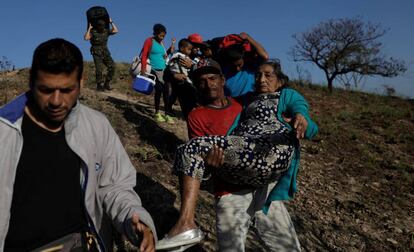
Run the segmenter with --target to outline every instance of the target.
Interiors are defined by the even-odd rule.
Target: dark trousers
[[[103,85],[101,84],[109,85],[109,84],[113,78],[115,71],[115,65],[113,60],[108,49],[93,49],[95,50],[91,50],[95,66],[96,77],[96,81],[97,85]],[[107,68],[107,72],[104,79],[104,71],[105,67]]]
[[[174,103],[176,98],[174,97],[177,97],[180,104],[181,110],[184,118],[187,120],[188,115],[195,106],[196,108],[197,102],[197,94],[196,90],[192,84],[184,81],[171,80],[172,94],[170,97],[169,105],[171,108]]]
[[[169,101],[169,95],[170,85],[168,81],[164,81],[164,71],[162,70],[153,70],[150,72],[156,76],[156,82],[154,87],[155,89],[154,98],[154,102],[155,112],[158,113],[159,111],[160,106],[161,96],[163,97],[164,107],[168,107]]]

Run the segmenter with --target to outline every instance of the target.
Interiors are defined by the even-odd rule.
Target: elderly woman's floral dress
[[[210,136],[194,138],[189,142],[178,147],[176,154],[174,166],[175,171],[202,180],[206,167],[203,159],[215,144],[224,150],[224,163],[222,167],[215,169],[215,174],[235,184],[246,184],[256,186],[264,185],[276,180],[289,168],[294,149],[291,131],[284,123],[279,121],[277,117],[277,110],[281,91],[273,93],[261,94],[254,96],[249,104],[245,109],[243,117],[241,122],[229,136]]]

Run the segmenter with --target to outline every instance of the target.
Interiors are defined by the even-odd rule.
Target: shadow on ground
[[[162,238],[162,237],[174,224],[178,218],[178,211],[174,207],[174,203],[176,198],[175,194],[171,192],[161,184],[150,178],[141,173],[137,173],[137,181],[136,185],[135,190],[139,195],[142,201],[143,206],[150,213],[154,220],[158,235]]]
[[[174,160],[174,156],[177,145],[184,143],[181,139],[178,138],[175,134],[168,131],[159,126],[159,125],[150,118],[153,113],[151,108],[144,105],[139,104],[135,104],[132,106],[123,100],[112,97],[108,97],[107,100],[113,104],[118,109],[122,112],[125,119],[133,124],[139,136],[141,141],[146,143],[155,147],[160,154],[162,155],[162,159],[170,162]]]
[[[179,213],[177,209],[175,209],[174,204],[176,196],[161,184],[150,178],[141,173],[137,173],[137,184],[134,190],[139,194],[142,201],[142,204],[146,210],[150,213],[154,221],[157,232],[159,239],[162,239],[165,235],[175,223],[178,219]],[[201,246],[197,245],[185,251],[205,251]]]

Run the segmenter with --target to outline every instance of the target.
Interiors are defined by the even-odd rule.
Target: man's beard
[[[30,95],[28,101],[27,105],[28,103],[29,108],[31,108],[31,112],[36,119],[37,120],[42,123],[51,128],[59,128],[63,123],[69,114],[71,110],[71,108],[69,111],[63,118],[59,120],[55,120],[52,118],[43,110],[41,108],[34,98],[33,95]]]

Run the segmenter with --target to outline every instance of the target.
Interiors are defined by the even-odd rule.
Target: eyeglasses
[[[263,76],[267,79],[272,79],[276,77],[275,73],[273,72],[258,72],[255,74],[255,78],[258,79],[259,79]]]

